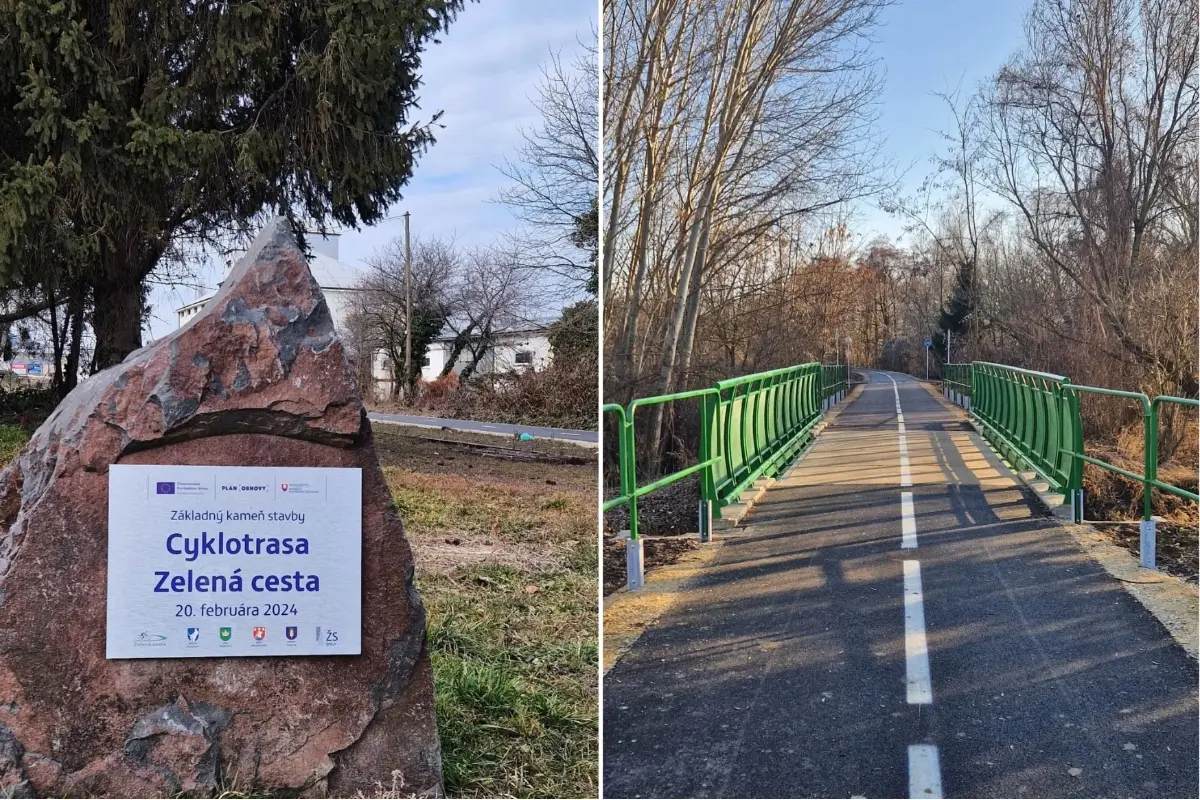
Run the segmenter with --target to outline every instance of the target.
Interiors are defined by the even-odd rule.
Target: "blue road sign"
[[[927,337],[924,341],[924,346],[927,350],[931,347],[932,343],[931,339]]]

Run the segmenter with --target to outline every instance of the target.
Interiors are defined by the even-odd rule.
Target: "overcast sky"
[[[594,0],[486,0],[469,4],[441,41],[426,52],[423,62],[420,120],[427,120],[438,110],[444,111],[436,145],[421,158],[402,201],[390,210],[389,216],[411,211],[413,235],[452,235],[459,244],[489,243],[517,224],[505,207],[492,202],[507,179],[495,168],[514,155],[522,129],[538,125],[539,113],[530,98],[535,97],[541,68],[552,51],[562,53],[564,62],[572,61],[582,42],[589,42],[596,24],[597,4]],[[368,229],[346,231],[340,240],[340,261],[357,268],[391,237],[403,236],[403,219],[394,219]],[[159,337],[177,328],[175,308],[204,294],[191,289],[173,290],[156,287],[151,296],[150,339]],[[223,277],[223,267],[213,261],[198,277],[208,291]]]

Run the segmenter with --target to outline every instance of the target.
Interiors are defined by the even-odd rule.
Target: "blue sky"
[[[552,51],[560,52],[567,63],[592,36],[598,15],[596,0],[484,0],[467,6],[442,39],[425,53],[422,67],[423,85],[418,119],[427,120],[435,111],[444,110],[436,145],[420,159],[413,179],[389,215],[411,211],[413,235],[452,235],[459,244],[488,243],[517,225],[505,206],[490,202],[507,180],[494,167],[513,155],[520,140],[519,129],[537,126],[540,115],[530,99],[535,96],[542,66]],[[395,219],[368,229],[346,231],[340,238],[340,261],[357,268],[390,238],[403,235],[403,219]],[[151,339],[165,334],[176,328],[174,308],[203,294],[192,289],[170,290],[159,288],[152,292]],[[215,263],[201,270],[199,280],[210,290],[224,273]]]
[[[961,83],[965,93],[971,93],[980,82],[996,72],[1023,43],[1023,20],[1030,6],[1029,0],[902,0],[883,12],[874,50],[886,72],[886,83],[880,102],[879,130],[886,139],[885,154],[894,160],[897,168],[906,171],[902,192],[911,195],[931,169],[930,158],[943,148],[938,131],[949,129],[953,121],[944,104],[932,93],[951,91]],[[903,222],[873,207],[863,206],[855,228],[858,242],[866,242],[879,233],[894,239],[903,232]]]
[[[403,200],[390,213],[412,212],[413,235],[453,235],[460,244],[487,243],[516,225],[507,208],[492,202],[506,179],[494,168],[516,150],[520,128],[536,126],[539,114],[529,98],[535,95],[541,67],[551,50],[560,51],[567,61],[592,34],[599,10],[593,0],[485,0],[468,6],[441,42],[425,54],[420,118],[445,110],[437,144],[421,159]],[[934,92],[952,90],[960,83],[967,92],[996,71],[1023,42],[1023,21],[1031,0],[901,0],[883,11],[873,50],[887,74],[877,127],[886,141],[884,152],[905,174],[902,191],[911,195],[931,169],[930,157],[941,149],[938,131],[949,128],[952,119]],[[341,261],[357,268],[390,238],[403,234],[403,221],[398,219],[359,231],[346,231],[340,242]],[[881,233],[895,239],[903,233],[903,222],[868,204],[862,204],[852,227],[860,244]],[[152,335],[160,336],[176,327],[173,308],[200,295],[191,289],[172,291],[157,289],[153,294]],[[202,270],[200,280],[210,289],[223,273],[214,265]]]

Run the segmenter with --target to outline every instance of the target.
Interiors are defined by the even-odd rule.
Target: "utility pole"
[[[404,398],[406,403],[410,401],[410,394],[412,383],[412,344],[411,313],[412,309],[411,300],[411,253],[410,230],[410,213],[406,211],[403,215],[405,228],[405,297],[406,307],[405,322],[406,334],[405,357],[405,375]]]
[[[947,328],[946,335],[946,364],[952,363],[951,350],[951,344],[952,332]]]

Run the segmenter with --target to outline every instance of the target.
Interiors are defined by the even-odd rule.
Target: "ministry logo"
[[[175,482],[156,482],[156,494],[161,495],[175,495]]]
[[[285,492],[287,492],[289,487],[290,486],[286,483],[282,483],[281,486],[281,490]]]

